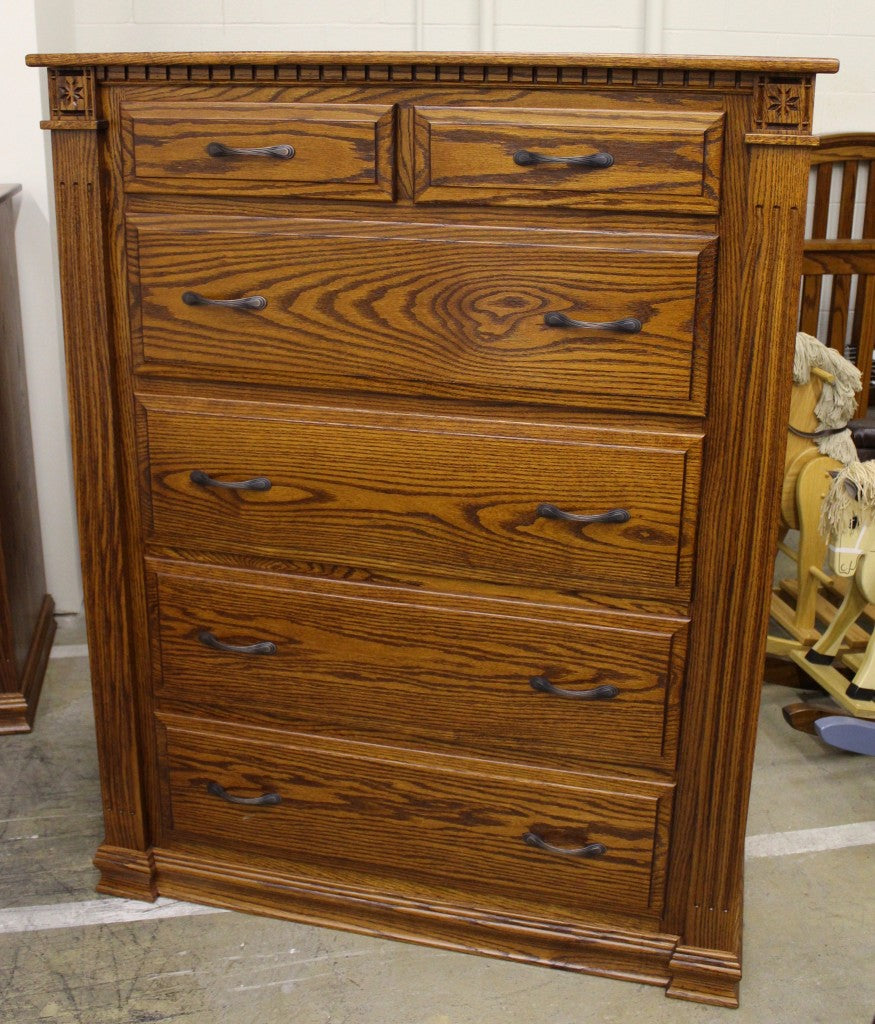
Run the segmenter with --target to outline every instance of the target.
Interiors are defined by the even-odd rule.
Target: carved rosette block
[[[92,66],[82,68],[68,68],[50,69],[48,78],[50,110],[51,115],[49,120],[41,122],[41,127],[56,130],[70,129],[91,130],[105,127],[105,122],[99,119],[97,112],[97,92],[95,84],[95,70]]]
[[[811,130],[813,101],[811,79],[803,77],[785,77],[760,75],[757,79],[754,91],[754,130],[758,132],[775,132],[797,134],[808,134]]]

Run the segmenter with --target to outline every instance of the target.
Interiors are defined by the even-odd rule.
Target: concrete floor
[[[875,1011],[875,760],[836,751],[784,725],[779,708],[796,697],[794,691],[769,686],[764,693],[752,798],[746,878],[745,972],[740,1010],[728,1011],[666,999],[660,989],[469,956],[166,901],[153,906],[96,896],[91,856],[102,837],[87,662],[76,625],[60,629],[33,735],[0,738],[0,1020],[5,1024],[159,1024],[514,1024],[687,1024],[869,1024]]]

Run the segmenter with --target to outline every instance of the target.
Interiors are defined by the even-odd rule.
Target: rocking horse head
[[[875,461],[853,463],[832,474],[832,482],[821,507],[820,532],[829,538],[828,551],[831,568],[838,576],[849,577],[855,575],[861,557],[875,550]]]
[[[861,389],[861,374],[858,368],[837,351],[823,344],[813,336],[798,332],[795,341],[793,376],[794,387],[791,402],[791,411],[789,428],[791,436],[787,454],[789,466],[793,459],[809,445],[816,446],[820,453],[844,464],[857,461],[856,451],[847,426],[857,408],[857,395]]]

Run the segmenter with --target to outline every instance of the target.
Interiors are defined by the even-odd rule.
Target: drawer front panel
[[[715,213],[719,206],[719,180],[722,155],[723,114],[719,112],[622,111],[491,108],[418,107],[415,116],[415,172],[417,200],[511,204],[650,209],[669,208],[687,212]]]
[[[554,231],[539,245],[529,232],[437,229],[311,222],[262,232],[143,227],[137,231],[140,299],[136,329],[141,367],[190,376],[320,388],[371,390],[480,399],[519,399],[552,404],[591,401],[697,414],[703,412],[715,246],[707,237],[688,242],[657,238],[623,238]],[[260,298],[262,308],[236,308],[202,302]],[[551,315],[602,328],[545,322]]]
[[[693,518],[699,476],[699,448],[695,437],[641,438],[641,446],[616,443],[623,436],[600,431],[592,443],[581,443],[582,431],[549,429],[547,438],[462,433],[454,421],[419,417],[392,421],[392,428],[345,422],[311,422],[305,409],[253,406],[248,419],[242,409],[216,404],[208,413],[155,409],[147,410],[153,540],[162,543],[326,561],[345,565],[412,569],[454,578],[624,593],[631,582],[643,594],[685,599],[689,589]],[[565,514],[591,516],[624,509],[629,520],[585,523],[553,518],[547,504]],[[270,480],[270,490],[220,486],[259,478]],[[270,419],[253,418],[255,412],[275,415]]]
[[[600,625],[534,619],[540,609],[525,605],[518,616],[483,611],[483,602],[465,601],[452,608],[429,606],[393,590],[377,601],[346,585],[319,591],[254,585],[252,573],[227,573],[221,578],[159,571],[155,580],[161,660],[155,688],[161,705],[174,710],[297,730],[573,770],[598,762],[659,768],[673,766],[678,692],[686,634],[655,625],[648,631],[621,628],[614,619]],[[556,686],[558,694],[534,687]]]
[[[132,191],[175,191],[262,195],[282,193],[321,197],[391,200],[393,195],[392,106],[355,104],[142,104],[130,103],[123,108],[126,187]]]
[[[653,795],[593,791],[539,781],[530,783],[373,757],[351,756],[310,746],[261,742],[188,729],[171,722],[166,730],[165,819],[161,846],[218,850],[229,856],[278,866],[311,878],[377,883],[384,892],[414,892],[424,899],[464,900],[478,907],[570,915],[588,907],[607,907],[644,914],[658,912],[662,901],[662,852],[669,787],[654,788]],[[601,843],[606,852],[593,858],[550,852],[522,841],[527,832],[558,848],[575,850]],[[262,806],[236,805],[207,790],[211,782],[233,798],[254,799],[273,793],[281,802]]]

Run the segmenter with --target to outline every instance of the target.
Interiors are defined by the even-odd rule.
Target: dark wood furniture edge
[[[2,297],[3,351],[0,355],[0,400],[3,406],[0,418],[0,440],[8,445],[2,456],[4,478],[0,491],[13,496],[10,504],[0,501],[4,507],[0,517],[0,660],[0,709],[0,734],[25,733],[32,729],[56,626],[53,599],[46,594],[42,541],[38,519],[36,481],[33,465],[29,408],[24,376],[24,353],[14,245],[14,216],[11,199],[22,191],[19,183],[0,184],[0,205],[5,243],[9,232],[3,272],[5,290]]]
[[[830,706],[814,702],[798,701],[787,705],[782,708],[782,715],[786,723],[796,730],[812,735],[818,735],[814,723],[824,717],[847,716],[848,712],[844,709],[834,704]]]
[[[0,695],[0,734],[28,732],[32,729],[57,624],[53,618],[54,602],[50,595],[45,595],[33,635],[22,677],[20,695]]]

